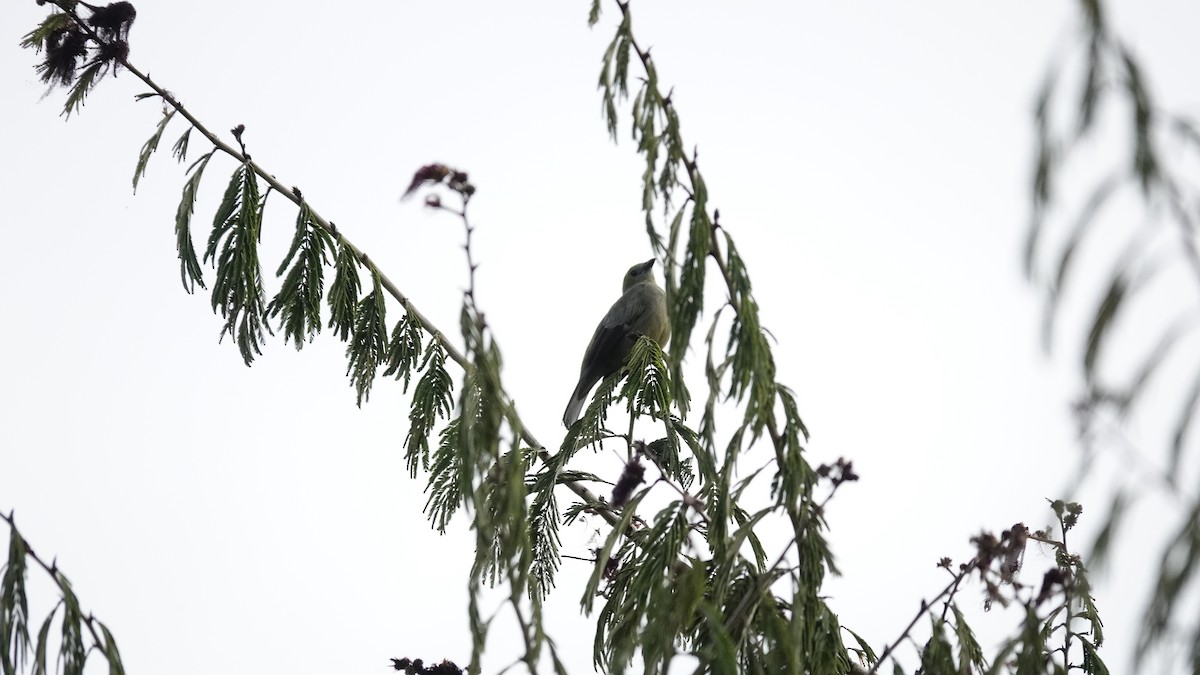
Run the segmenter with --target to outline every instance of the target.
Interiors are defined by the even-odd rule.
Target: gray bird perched
[[[652,271],[655,259],[630,267],[623,280],[623,294],[612,306],[597,327],[583,357],[578,383],[563,416],[564,425],[569,428],[578,418],[592,388],[597,382],[621,368],[639,337],[645,335],[663,347],[668,340],[671,332],[665,293],[656,283]]]

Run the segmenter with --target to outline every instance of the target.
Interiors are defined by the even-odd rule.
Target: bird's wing
[[[592,384],[607,374],[615,371],[621,367],[627,350],[623,348],[623,343],[630,338],[627,324],[609,325],[602,323],[597,328],[585,353],[583,361],[588,372],[582,373],[583,377],[591,380]]]
[[[630,289],[612,306],[598,325],[586,350],[582,363],[579,381],[562,419],[568,428],[577,419],[591,389],[600,379],[619,370],[624,364],[625,359],[637,338],[635,330],[643,330],[646,316],[655,311],[655,303],[662,301],[653,294],[658,290],[643,284]]]
[[[614,303],[600,323],[600,327],[628,327],[637,323],[642,316],[651,309],[655,287],[646,284],[642,284],[632,288]]]
[[[584,356],[583,363],[592,365],[594,374],[597,380],[621,367],[627,350],[622,344],[630,338],[630,328],[646,310],[646,303],[628,302],[629,298],[624,297],[612,306],[598,325]],[[630,291],[637,292],[638,288]]]

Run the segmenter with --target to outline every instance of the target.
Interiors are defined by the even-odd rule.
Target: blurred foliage
[[[1097,451],[1114,450],[1122,462],[1135,462],[1138,475],[1158,475],[1158,483],[1140,484],[1135,478],[1117,487],[1094,547],[1093,564],[1103,563],[1122,539],[1139,535],[1122,530],[1121,524],[1137,494],[1171,493],[1181,507],[1168,522],[1173,531],[1163,543],[1154,592],[1148,603],[1138,644],[1139,662],[1156,649],[1168,654],[1181,639],[1189,671],[1200,669],[1200,634],[1194,621],[1195,604],[1183,602],[1183,592],[1200,570],[1200,511],[1194,495],[1194,473],[1187,461],[1196,448],[1194,425],[1200,400],[1200,355],[1198,351],[1200,256],[1198,249],[1200,132],[1191,120],[1162,108],[1152,95],[1147,76],[1131,45],[1121,38],[1101,0],[1080,0],[1077,5],[1080,25],[1079,41],[1052,63],[1035,105],[1037,139],[1033,187],[1033,215],[1026,248],[1027,273],[1045,290],[1044,336],[1049,349],[1058,319],[1072,300],[1093,302],[1086,328],[1078,334],[1082,386],[1076,409],[1084,453],[1079,481],[1087,480]],[[1099,147],[1126,147],[1115,159],[1097,158]],[[1154,547],[1157,542],[1126,542],[1125,546]],[[1076,199],[1079,184],[1086,187],[1083,200]]]

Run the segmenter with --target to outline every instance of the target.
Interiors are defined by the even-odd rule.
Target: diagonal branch
[[[890,657],[894,656],[894,652],[909,635],[920,619],[927,613],[932,611],[934,607],[943,597],[947,597],[946,604],[948,608],[950,600],[957,591],[961,582],[979,563],[978,557],[969,563],[963,565],[960,570],[941,592],[929,601],[922,600],[918,611],[898,638],[890,644],[886,645],[883,651],[868,672],[871,675],[878,672],[883,663]]]

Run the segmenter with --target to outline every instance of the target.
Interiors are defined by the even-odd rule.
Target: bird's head
[[[651,259],[645,262],[637,264],[631,267],[627,272],[623,281],[623,293],[635,286],[644,283],[649,283],[655,286],[655,282],[652,269],[656,259]]]

